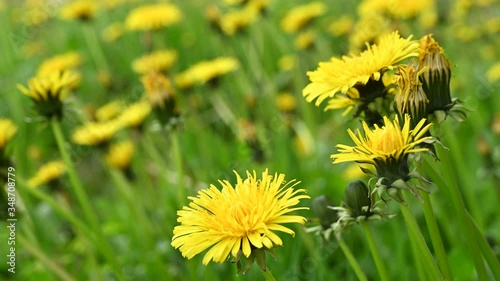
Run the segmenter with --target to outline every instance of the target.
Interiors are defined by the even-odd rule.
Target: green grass
[[[338,205],[349,180],[345,174],[346,165],[332,165],[330,157],[338,143],[350,144],[346,128],[356,128],[360,122],[342,116],[340,111],[324,111],[305,101],[301,91],[309,82],[306,71],[314,70],[319,62],[348,53],[347,37],[334,37],[326,31],[326,25],[341,15],[350,14],[356,19],[356,3],[328,4],[328,12],[309,25],[318,33],[313,48],[297,51],[292,44],[295,37],[280,30],[280,19],[297,1],[273,0],[264,16],[235,36],[225,36],[212,29],[202,15],[208,0],[193,1],[173,1],[183,11],[183,21],[153,35],[156,48],[165,47],[177,50],[178,59],[170,72],[178,73],[196,62],[221,56],[234,56],[241,62],[240,70],[221,77],[217,86],[201,85],[189,91],[177,90],[177,96],[182,116],[180,125],[174,132],[154,129],[152,115],[140,135],[128,129],[120,131],[116,139],[136,139],[137,145],[131,168],[134,176],[130,180],[119,171],[109,169],[104,162],[102,150],[72,144],[69,153],[84,191],[89,198],[90,209],[83,209],[68,174],[61,179],[62,190],[55,191],[46,186],[30,192],[25,183],[44,162],[61,158],[49,121],[38,117],[30,99],[16,90],[16,84],[25,84],[45,58],[72,50],[80,51],[86,60],[81,67],[82,83],[65,106],[65,115],[61,122],[63,137],[68,141],[74,129],[87,119],[84,106],[100,106],[111,100],[119,98],[132,102],[138,100],[143,91],[139,78],[130,68],[131,61],[145,53],[139,32],[127,32],[115,43],[99,42],[110,68],[114,87],[107,89],[97,82],[97,67],[84,36],[82,23],[65,21],[55,16],[42,26],[26,27],[20,20],[26,15],[20,4],[8,4],[0,13],[1,40],[0,47],[0,117],[12,119],[20,129],[9,145],[17,177],[16,280],[116,280],[109,257],[99,243],[103,239],[123,274],[123,280],[264,280],[256,265],[244,275],[236,275],[236,265],[230,263],[202,265],[203,253],[188,261],[170,245],[177,217],[176,212],[200,189],[224,179],[235,182],[233,170],[241,174],[248,170],[286,173],[286,180],[297,179],[312,198],[326,194]],[[402,35],[418,37],[433,32],[453,65],[452,95],[462,100],[470,111],[466,122],[459,123],[448,117],[441,129],[441,140],[450,150],[447,163],[440,164],[430,159],[431,170],[440,171],[442,165],[447,165],[450,171],[443,175],[454,178],[467,208],[498,258],[500,243],[498,156],[499,133],[492,130],[493,117],[500,109],[499,82],[489,83],[484,74],[498,57],[498,49],[489,55],[483,48],[500,44],[498,34],[485,34],[467,42],[457,39],[452,17],[443,10],[440,20],[434,28],[425,31],[416,21],[408,20],[401,25]],[[358,280],[335,239],[327,242],[297,226],[290,226],[296,233],[295,237],[280,233],[284,246],[273,250],[275,257],[267,255],[267,265],[277,280]],[[401,213],[393,201],[388,208],[398,215],[393,219],[369,222],[374,238],[391,280],[418,280],[410,239]],[[447,193],[437,183],[430,196],[454,280],[473,280],[477,275],[473,257],[466,246],[459,218]],[[378,280],[378,273],[361,226],[355,225],[343,234],[343,238],[369,280]],[[276,95],[286,90],[296,97],[298,107],[292,118],[304,137],[311,136],[310,153],[302,154],[295,144],[295,130],[285,125],[283,113],[275,106]],[[136,4],[126,4],[110,11],[100,11],[94,21],[85,24],[99,36],[102,29],[111,22],[122,21]],[[264,157],[262,161],[255,161],[252,149],[237,136],[241,119],[252,119]],[[0,221],[0,280],[13,280],[6,264],[7,220]],[[433,253],[421,203],[411,198],[409,203],[425,240]],[[498,5],[490,8],[474,8],[465,18],[472,22],[482,22],[500,9]],[[291,72],[283,72],[278,69],[278,59],[285,55],[292,55],[297,63]],[[30,57],[22,52],[23,44],[39,41],[42,47],[39,54]],[[479,155],[477,142],[483,137],[491,147],[490,155]],[[498,175],[480,173],[492,161]],[[44,10],[54,14],[59,10],[56,4]],[[313,211],[300,211],[301,215],[313,219]],[[39,155],[35,157],[27,151],[39,149]],[[97,225],[93,225],[88,213],[96,217]],[[486,266],[488,278],[494,280],[491,270]],[[250,98],[255,99],[255,106],[247,106]],[[193,99],[198,100],[198,109],[190,103]],[[310,207],[310,201],[305,199],[301,205]]]

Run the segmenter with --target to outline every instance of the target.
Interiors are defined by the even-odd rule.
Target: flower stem
[[[455,174],[452,172],[448,155],[444,148],[438,145],[436,148],[437,155],[441,161],[442,172],[443,176],[442,180],[443,188],[447,189],[449,195],[455,210],[458,215],[458,222],[465,237],[465,244],[474,261],[479,280],[488,280],[488,276],[485,267],[480,251],[476,245],[479,237],[476,237],[471,220],[468,216],[466,207],[456,181]],[[434,171],[434,175],[433,179],[440,176]]]
[[[421,233],[417,223],[409,207],[402,204],[399,204],[409,232],[410,234],[410,238],[414,240],[416,245],[419,252],[418,255],[422,261],[425,268],[431,276],[433,280],[442,280],[443,278],[436,264],[433,259],[432,255]]]
[[[106,71],[106,73],[110,73],[110,69],[103,51],[95,31],[92,26],[88,24],[83,24],[83,30],[84,36],[90,51],[98,70]]]
[[[183,167],[182,154],[179,141],[179,137],[177,132],[173,130],[169,133],[171,134],[172,150],[173,155],[177,174],[178,178],[178,186],[177,190],[178,200],[179,204],[183,205],[186,200],[186,189],[184,181],[184,174]]]
[[[262,272],[266,280],[267,281],[276,281],[276,280],[269,269],[266,266],[266,270]]]
[[[97,246],[108,260],[110,262],[118,280],[124,280],[122,273],[117,263],[115,256],[110,248],[108,243],[105,241],[102,229],[99,225],[95,213],[96,213],[92,208],[90,201],[83,187],[77,174],[73,163],[67,150],[66,142],[58,119],[54,118],[51,121],[52,129],[59,151],[65,163],[71,186],[78,202],[82,208],[85,217],[90,225],[96,240]]]
[[[453,276],[449,267],[447,256],[441,237],[438,227],[437,222],[433,209],[429,194],[427,192],[421,191],[420,193],[423,200],[423,204],[424,214],[429,232],[433,247],[434,251],[436,254],[438,263],[445,280],[453,280]]]
[[[488,264],[493,274],[495,280],[500,280],[500,264],[491,248],[481,232],[479,227],[475,222],[470,214],[468,212],[468,216],[474,229],[476,237],[477,237],[477,243],[483,256]]]
[[[357,277],[360,281],[366,281],[368,280],[366,276],[362,270],[359,264],[351,252],[349,248],[345,243],[340,235],[336,235],[336,237],[341,248],[348,261],[349,262]]]
[[[362,222],[361,224],[364,230],[370,249],[373,258],[379,274],[381,281],[388,281],[390,280],[383,260],[380,254],[370,227],[367,222]]]
[[[27,239],[21,234],[18,234],[19,244],[21,244],[23,248],[27,250],[29,253],[50,270],[57,276],[59,280],[66,281],[72,281],[77,280],[73,278],[73,277],[51,258],[46,255],[42,250],[38,248],[34,245]]]

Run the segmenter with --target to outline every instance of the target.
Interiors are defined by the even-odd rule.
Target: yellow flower
[[[155,72],[150,72],[141,78],[141,81],[145,89],[146,96],[153,107],[164,107],[166,102],[171,101],[175,98],[175,94],[170,82],[165,76],[159,73]]]
[[[232,35],[241,29],[249,25],[255,21],[259,15],[259,11],[248,6],[240,10],[237,10],[229,12],[223,15],[220,19],[220,27],[223,32],[228,35]]]
[[[394,18],[409,18],[414,16],[432,7],[434,0],[410,1],[388,0],[365,0],[359,5],[358,9],[358,13],[362,16],[378,13],[383,14],[387,14]]]
[[[34,176],[28,180],[27,185],[33,187],[37,187],[42,185],[47,184],[61,177],[66,171],[66,167],[63,161],[51,161],[40,167],[40,168]]]
[[[203,84],[211,80],[228,73],[237,70],[239,67],[239,62],[235,59],[231,57],[221,57],[216,59],[208,61],[203,61],[196,64],[192,66],[185,71],[179,74],[175,77],[176,85],[182,88],[187,88],[192,86],[195,84]]]
[[[105,144],[122,128],[121,124],[116,121],[108,121],[106,122],[91,122],[87,123],[80,127],[76,129],[72,136],[72,141],[77,144],[82,145],[94,146],[98,145]]]
[[[98,108],[95,113],[95,119],[100,122],[102,122],[111,120],[119,115],[122,111],[124,107],[123,102],[118,100],[117,100],[110,102],[101,107]]]
[[[334,109],[338,109],[345,108],[344,113],[343,111],[342,116],[346,116],[356,105],[359,100],[360,100],[360,96],[359,91],[355,88],[350,88],[346,94],[340,93],[338,93],[332,98],[328,101],[328,104],[325,110]]]
[[[402,129],[397,118],[392,123],[388,118],[384,116],[384,126],[380,128],[376,124],[374,129],[370,129],[367,124],[363,121],[363,128],[365,132],[364,138],[358,129],[357,136],[348,128],[348,132],[356,146],[350,146],[339,144],[336,146],[339,153],[331,155],[334,164],[354,161],[354,162],[371,164],[376,166],[381,163],[387,163],[390,161],[400,161],[409,154],[428,151],[428,148],[416,148],[417,145],[432,139],[432,137],[423,137],[432,124],[428,124],[424,126],[426,119],[422,119],[412,131],[410,128],[410,116],[406,114],[404,117],[404,124]]]
[[[301,5],[289,10],[281,22],[281,26],[283,30],[289,33],[293,33],[297,31],[308,23],[313,19],[322,15],[326,12],[327,8],[326,3],[316,1],[308,4]]]
[[[405,114],[409,114],[414,122],[426,117],[427,113],[426,109],[429,101],[422,87],[422,84],[419,80],[420,75],[428,68],[424,68],[418,71],[416,65],[412,63],[398,67],[398,93],[396,94],[394,103],[400,116]]]
[[[492,83],[500,80],[500,62],[498,62],[489,68],[489,69],[486,74],[488,81]]]
[[[108,152],[105,157],[106,163],[111,167],[118,169],[126,169],[130,164],[130,162],[134,153],[135,148],[134,144],[130,141],[123,141],[116,144],[114,144],[109,148]]]
[[[156,30],[176,23],[180,21],[182,17],[181,11],[178,8],[178,7],[172,4],[153,4],[139,7],[131,11],[128,15],[125,22],[126,27],[130,30],[141,30],[145,31],[152,30]]]
[[[280,70],[285,71],[291,71],[295,66],[296,62],[295,58],[291,55],[285,55],[280,58],[278,62],[278,67],[279,65]]]
[[[337,36],[345,35],[349,33],[352,30],[354,23],[352,16],[348,15],[344,15],[339,18],[331,23],[328,27],[328,30],[332,35]]]
[[[174,62],[177,58],[177,54],[175,50],[159,50],[148,54],[136,59],[132,62],[132,69],[137,73],[141,74],[145,74],[149,72],[155,72],[168,71],[171,67]]]
[[[7,142],[11,140],[14,136],[16,133],[18,128],[17,127],[10,119],[2,118],[0,120],[0,150],[1,150],[6,146]],[[1,154],[0,157],[2,156]]]
[[[113,42],[117,40],[122,36],[124,32],[124,28],[123,23],[119,22],[114,22],[106,27],[102,32],[102,38],[107,42]]]
[[[47,59],[39,66],[37,71],[38,75],[47,75],[51,73],[60,71],[69,70],[74,68],[78,66],[82,63],[82,58],[80,53],[76,52],[69,52],[64,54],[51,57],[51,58]]]
[[[36,101],[47,101],[52,100],[63,101],[69,96],[70,90],[78,86],[80,82],[80,74],[73,71],[57,71],[47,75],[38,75],[29,80],[28,84],[28,88],[18,84],[17,87],[21,92]]]
[[[28,81],[28,88],[18,84],[17,87],[22,93],[30,97],[35,103],[36,108],[40,115],[50,118],[54,116],[59,118],[62,117],[62,107],[63,109],[62,101],[68,97],[72,89],[78,86],[80,82],[80,74],[73,71],[57,71],[46,75],[39,75],[32,78]]]
[[[359,55],[350,57],[345,56],[340,59],[334,57],[328,62],[321,62],[317,70],[306,72],[312,82],[303,89],[303,94],[308,102],[311,102],[317,98],[315,105],[319,106],[325,99],[333,97],[336,93],[340,92],[345,94],[353,87],[357,85],[365,85],[370,81],[378,81],[386,70],[393,69],[394,65],[409,57],[418,56],[419,46],[418,41],[412,41],[411,36],[406,39],[400,37],[397,31],[391,34],[380,38],[380,42],[373,45]]]
[[[306,193],[305,189],[294,190],[293,187],[298,183],[293,180],[283,185],[285,176],[284,174],[269,175],[267,169],[262,174],[262,178],[258,179],[254,170],[253,174],[247,171],[247,179],[243,180],[235,171],[237,182],[234,187],[229,181],[220,181],[223,190],[217,189],[213,184],[207,189],[199,191],[197,197],[189,197],[192,202],[181,210],[177,212],[179,225],[174,228],[172,242],[172,246],[179,249],[184,257],[189,259],[209,248],[203,259],[203,264],[207,264],[211,261],[223,263],[230,254],[237,259],[242,253],[247,258],[255,251],[262,249],[269,249],[275,246],[282,246],[282,241],[275,231],[283,232],[294,235],[292,230],[280,224],[287,223],[296,223],[305,224],[306,218],[296,215],[288,215],[295,210],[309,209],[304,207],[295,207],[302,200],[310,197],[301,193]]]
[[[297,100],[296,102],[295,96],[288,92],[284,92],[279,94],[276,99],[276,104],[279,109],[286,112],[290,112],[296,109],[297,105]]]
[[[93,18],[96,12],[97,8],[97,2],[90,0],[75,0],[65,4],[61,9],[61,17],[65,19],[74,19],[84,21],[88,20]]]
[[[316,33],[315,32],[311,30],[306,30],[308,31],[301,32],[296,38],[294,42],[295,47],[299,50],[310,48],[313,44],[316,37]]]
[[[120,115],[117,119],[120,124],[125,127],[139,127],[150,113],[152,109],[151,104],[147,101],[140,101],[135,103],[128,106]]]

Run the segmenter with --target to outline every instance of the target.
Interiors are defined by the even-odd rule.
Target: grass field
[[[319,1],[251,0],[123,1],[0,0],[0,23],[2,38],[0,45],[0,178],[2,182],[0,236],[0,280],[416,280],[500,280],[500,141],[500,1],[411,1]],[[284,244],[273,243],[272,252],[253,243],[251,257],[257,260],[245,273],[239,273],[228,249],[226,262],[203,264],[204,250],[188,260],[183,248],[173,247],[174,227],[181,225],[179,212],[212,184],[221,190],[221,180],[237,185],[235,171],[245,179],[247,170],[259,178],[267,168],[270,175],[284,173],[286,182],[297,179],[295,190],[305,189],[308,196],[284,208],[303,207],[290,213],[305,218],[308,222],[283,224],[295,234],[275,231]],[[366,102],[363,95],[364,84],[373,83],[402,92],[396,79],[383,86],[382,80],[391,75],[402,75],[400,66],[419,56],[419,39],[432,33],[451,65],[451,97],[462,102],[429,115],[431,146],[439,160],[423,152],[403,152],[404,158],[422,179],[402,178],[416,195],[389,180],[386,192],[376,182],[385,182],[378,167],[374,178],[361,172],[357,163],[332,163],[332,154],[340,153],[337,144],[355,145],[347,131],[362,129],[362,121],[382,127],[382,115],[392,120],[399,115],[393,92]],[[333,56],[339,61],[373,50],[373,44],[382,46],[384,36],[398,30],[400,38],[416,43],[416,53],[373,70],[379,71],[380,79],[371,71],[364,82],[355,79],[349,87],[361,92],[358,100],[339,88],[318,106],[304,88],[315,83],[312,72],[321,70]],[[390,217],[375,221],[375,211],[357,220],[343,194],[348,184],[359,179],[368,185],[370,197]],[[267,209],[256,195],[230,205],[213,205],[222,212],[214,224],[205,223],[209,230],[239,211]],[[325,194],[334,206],[345,206],[353,223],[335,231],[336,211],[314,204]],[[325,75],[328,85],[364,66],[361,59],[356,63],[346,64]],[[324,110],[336,97],[346,97],[355,109],[343,115],[345,104],[338,109]],[[392,146],[391,140],[380,140],[381,149]],[[409,101],[417,100],[411,89]],[[203,230],[208,241],[212,232]],[[402,195],[406,203],[396,202]],[[157,5],[148,10],[138,8]]]

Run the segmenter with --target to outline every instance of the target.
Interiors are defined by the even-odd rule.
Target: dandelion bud
[[[330,227],[330,225],[336,221],[338,217],[336,211],[330,208],[335,204],[325,195],[321,195],[321,196],[314,198],[312,202],[312,210],[315,215],[321,222],[321,226],[325,229]]]
[[[351,211],[353,216],[356,217],[368,214],[372,206],[372,201],[370,196],[370,192],[368,188],[364,182],[358,180],[351,183],[347,186],[344,195],[344,203]]]
[[[403,119],[404,115],[408,114],[412,117],[411,121],[413,123],[411,127],[414,128],[417,122],[427,117],[426,107],[429,101],[422,87],[422,83],[419,80],[419,75],[427,69],[423,69],[417,72],[418,65],[411,63],[410,64],[399,67],[398,72],[398,80],[399,90],[395,97],[395,104],[400,118]]]
[[[427,70],[423,72],[420,78],[422,82],[423,89],[429,100],[429,104],[427,110],[428,113],[432,113],[437,110],[446,110],[453,105],[450,92],[451,64],[445,56],[443,50],[431,35],[424,36],[420,41],[419,70],[420,71],[427,67]]]

